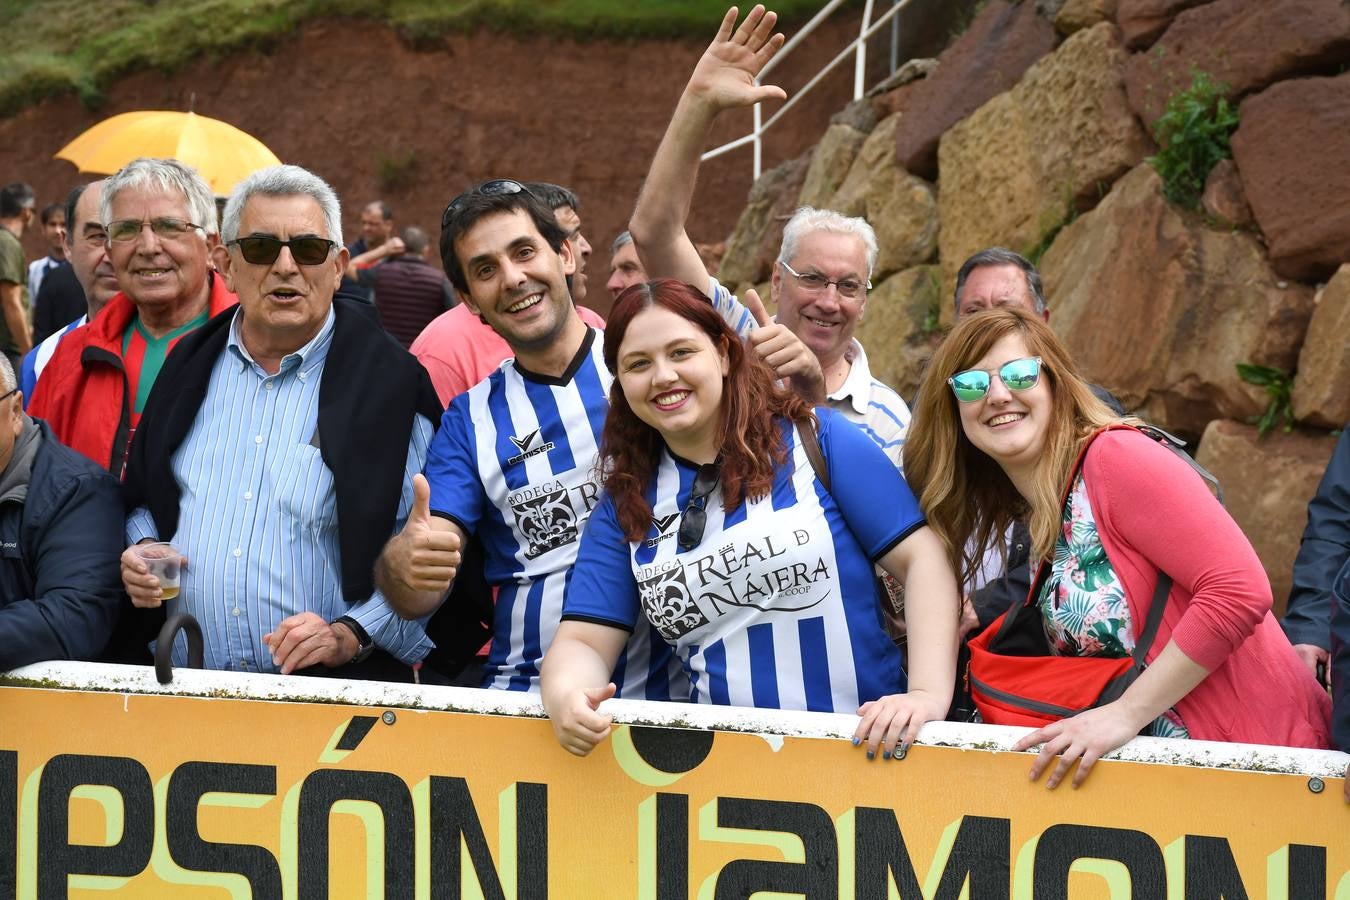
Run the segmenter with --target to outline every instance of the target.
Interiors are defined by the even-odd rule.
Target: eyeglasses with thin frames
[[[708,498],[717,487],[720,481],[721,461],[701,465],[696,473],[687,504],[682,513],[680,527],[677,536],[677,542],[680,549],[686,551],[693,549],[702,541],[706,527],[707,515],[706,508]]]
[[[114,242],[128,242],[136,240],[147,225],[157,237],[167,240],[180,239],[195,231],[206,231],[203,227],[180,218],[172,217],[158,217],[148,220],[117,220],[107,224],[106,229],[108,240]]]
[[[870,281],[862,282],[852,278],[832,280],[818,273],[799,273],[795,270],[785,260],[778,260],[779,264],[796,280],[801,288],[810,295],[822,294],[830,285],[834,285],[839,295],[849,299],[857,299],[873,287]]]
[[[20,390],[19,386],[9,391],[0,396],[0,402],[2,402],[10,397],[16,395]]]

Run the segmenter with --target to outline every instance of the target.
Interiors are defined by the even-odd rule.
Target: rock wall
[[[996,243],[1038,257],[1051,308],[1050,321],[1088,374],[1150,420],[1199,443],[1199,457],[1225,481],[1230,509],[1261,555],[1282,609],[1308,503],[1335,441],[1325,433],[1350,423],[1350,153],[1350,7],[1344,0],[1073,0],[1012,3],[992,0],[938,60],[915,63],[873,102],[880,124],[834,124],[803,168],[806,186],[776,173],[778,199],[758,197],[758,241],[727,257],[741,281],[763,280],[778,237],[761,211],[806,202],[869,218],[883,250],[859,333],[874,373],[910,398],[951,314],[955,271],[969,254]],[[1171,92],[1188,84],[1194,66],[1225,82],[1241,119],[1232,141],[1233,156],[1210,172],[1198,213],[1172,207],[1164,198],[1161,179],[1146,160],[1156,149],[1149,128]],[[1293,374],[1292,407],[1298,427],[1260,438],[1249,424],[1271,401],[1265,391],[1238,378],[1237,363],[1266,365]]]

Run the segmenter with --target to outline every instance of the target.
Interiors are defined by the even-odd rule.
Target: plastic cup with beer
[[[178,597],[180,590],[180,575],[182,554],[168,542],[151,542],[136,545],[136,553],[148,567],[150,574],[157,578],[160,585],[162,600],[170,600]]]

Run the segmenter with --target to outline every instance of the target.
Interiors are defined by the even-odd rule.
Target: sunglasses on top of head
[[[229,241],[226,246],[237,246],[246,262],[257,265],[270,265],[276,261],[283,247],[289,248],[292,258],[297,264],[310,266],[322,264],[338,245],[333,241],[315,236],[299,237],[284,241],[272,236],[248,236]]]
[[[444,210],[441,222],[442,229],[447,228],[466,201],[475,196],[493,196],[522,193],[529,195],[530,191],[522,183],[509,179],[495,179],[478,185],[463,193],[450,202]]]
[[[1038,383],[1043,361],[1038,356],[1011,360],[995,370],[972,369],[959,372],[947,379],[956,398],[963,403],[975,402],[984,398],[990,389],[993,373],[997,375],[1007,389],[1016,392],[1029,390]]]

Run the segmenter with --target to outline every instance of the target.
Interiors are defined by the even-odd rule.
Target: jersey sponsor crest
[[[558,481],[548,490],[519,492],[526,496],[520,500],[513,500],[511,505],[517,528],[526,541],[523,551],[526,558],[532,560],[552,550],[576,542],[579,534],[577,513],[568,495],[568,491]]]
[[[709,620],[699,608],[694,599],[685,579],[683,566],[676,563],[662,567],[653,567],[654,571],[638,581],[640,600],[647,618],[666,640],[673,643],[691,631],[707,624]]]

